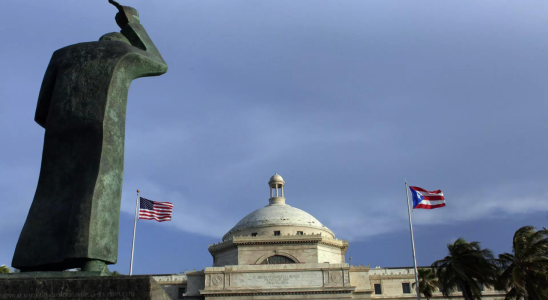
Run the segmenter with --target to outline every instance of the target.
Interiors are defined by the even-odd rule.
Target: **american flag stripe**
[[[141,212],[139,213],[143,213],[160,214],[171,214],[171,211],[159,211],[153,210],[143,209],[139,211]]]
[[[173,206],[162,204],[153,203],[154,205],[155,206],[161,208],[169,209],[173,208]]]
[[[169,217],[161,217],[163,218],[157,217],[143,217],[140,219],[145,220],[153,220],[160,221],[158,220],[168,221],[172,219]]]
[[[155,205],[170,207],[173,207],[173,204],[168,202],[155,202],[153,201]]]
[[[140,202],[139,219],[151,220],[155,220],[159,222],[170,221],[172,213],[173,208],[173,204],[169,202],[157,202],[153,201],[140,197]]]
[[[140,214],[159,215],[170,215],[173,213],[171,212],[159,212],[147,210],[142,210],[141,209]]]
[[[142,215],[138,218],[141,219],[171,219],[171,217],[169,216],[154,216],[146,215]]]
[[[140,212],[139,216],[171,216],[171,213],[163,214],[147,212]]]

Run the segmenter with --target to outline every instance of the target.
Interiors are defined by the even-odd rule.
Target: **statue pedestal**
[[[42,300],[42,299],[77,300],[172,300],[169,295],[165,292],[151,276],[142,275],[134,276],[97,276],[96,272],[30,272],[24,273],[0,274],[0,299],[31,299]]]

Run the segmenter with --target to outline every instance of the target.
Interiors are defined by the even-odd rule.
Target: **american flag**
[[[140,202],[139,219],[153,220],[153,219],[159,222],[170,221],[172,213],[173,208],[173,204],[169,202],[160,202],[152,201],[142,197],[140,197]]]
[[[432,191],[428,191],[419,187],[413,186],[409,186],[412,195],[413,203],[413,208],[415,209],[419,208],[424,209],[432,209],[441,207],[445,207],[445,201],[443,192],[440,190]]]

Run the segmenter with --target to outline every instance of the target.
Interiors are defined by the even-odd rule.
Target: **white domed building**
[[[280,175],[276,174],[269,180],[270,194],[269,204],[247,215],[223,236],[222,242],[209,247],[210,252],[214,258],[214,267],[220,267],[231,265],[250,265],[290,263],[298,264],[307,263],[326,263],[337,264],[344,263],[344,256],[348,247],[348,242],[335,239],[334,233],[311,215],[304,211],[286,204],[284,196],[284,187],[285,183]]]
[[[213,257],[213,267],[207,267],[201,271],[194,271],[179,275],[159,275],[153,276],[173,299],[350,299],[417,299],[412,285],[414,278],[414,268],[379,268],[371,269],[367,266],[351,266],[345,262],[345,255],[349,245],[347,241],[336,239],[334,233],[313,216],[302,210],[288,205],[284,196],[284,180],[280,175],[276,174],[269,179],[270,195],[267,205],[248,214],[224,235],[221,242],[209,246],[209,251]],[[496,291],[485,291],[483,299],[504,299],[504,293]],[[441,293],[435,293],[433,298],[442,298]],[[463,294],[456,294],[457,298],[461,298]]]

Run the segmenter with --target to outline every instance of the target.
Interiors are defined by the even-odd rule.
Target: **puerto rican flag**
[[[419,187],[409,186],[410,191],[412,195],[413,203],[413,208],[415,209],[419,208],[424,209],[432,209],[446,206],[445,205],[445,201],[444,196],[441,190],[431,191],[427,191]]]

